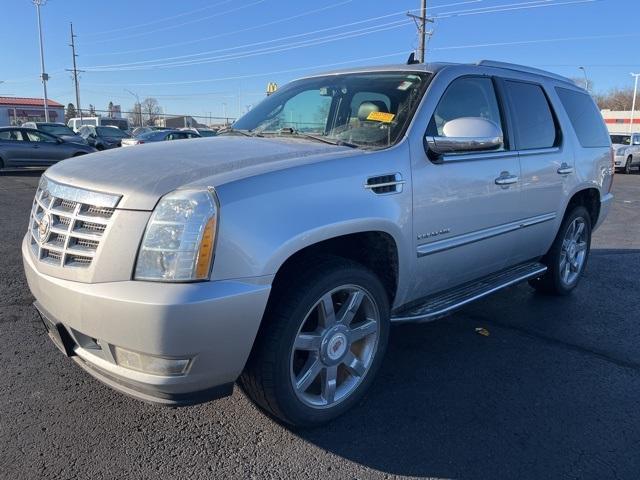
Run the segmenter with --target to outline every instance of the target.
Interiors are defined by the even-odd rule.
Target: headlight
[[[138,254],[134,279],[139,280],[178,282],[204,280],[208,279],[214,254],[218,209],[214,190],[177,190],[164,196],[157,205],[148,223]]]
[[[627,147],[621,147],[623,148],[618,148],[616,151],[616,155],[620,156],[625,154],[626,148]]]

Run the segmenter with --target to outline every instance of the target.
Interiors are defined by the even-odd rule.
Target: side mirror
[[[446,122],[443,128],[443,136],[426,136],[425,140],[430,151],[437,155],[441,155],[449,153],[461,153],[479,151],[495,150],[503,146],[503,134],[500,127],[492,121],[479,117],[463,117]]]

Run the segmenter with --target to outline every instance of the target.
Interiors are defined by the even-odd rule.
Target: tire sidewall
[[[290,423],[302,426],[312,426],[325,423],[344,413],[360,401],[374,379],[385,355],[389,332],[389,303],[384,288],[375,275],[362,267],[338,269],[321,278],[305,292],[301,300],[287,314],[285,333],[277,348],[275,371],[275,393],[278,403],[289,418]],[[322,409],[309,407],[299,400],[290,381],[290,359],[292,346],[302,322],[310,310],[322,296],[336,287],[347,284],[355,285],[367,291],[373,300],[380,316],[378,343],[373,361],[364,378],[350,397],[333,407]]]
[[[555,241],[552,251],[553,258],[552,259],[551,272],[554,281],[560,294],[568,294],[578,285],[586,269],[588,263],[590,252],[592,228],[590,215],[586,208],[582,206],[577,206],[564,219]],[[582,218],[585,222],[585,227],[587,230],[586,240],[587,246],[585,259],[578,275],[573,283],[568,285],[562,280],[560,270],[560,264],[562,244],[566,235],[567,230],[571,224],[576,218]]]

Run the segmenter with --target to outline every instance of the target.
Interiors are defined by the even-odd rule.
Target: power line
[[[184,22],[152,30],[124,36],[119,36],[108,39],[98,41],[88,42],[86,43],[94,44],[98,44],[129,39],[147,35],[154,33],[170,30],[184,26],[204,21],[251,7],[265,2],[267,0],[256,0],[256,1],[232,9]]]
[[[181,42],[174,42],[167,44],[147,48],[121,51],[112,51],[87,55],[91,57],[102,56],[107,56],[145,52],[159,50],[164,50],[175,47],[189,45],[227,36],[246,32],[286,22],[303,17],[341,6],[351,2],[354,0],[345,0],[338,3],[325,6],[288,17],[279,19],[258,25],[237,30],[200,38],[198,39]],[[472,0],[475,1],[483,1],[481,0]]]
[[[169,62],[173,60],[178,60],[245,48],[297,38],[371,22],[382,19],[405,14],[406,10],[388,14],[317,30],[278,38],[269,40],[220,49],[211,50],[197,53],[132,62],[92,66],[86,69],[93,71],[110,71],[143,70],[143,67],[152,68],[160,68],[174,66],[185,66],[193,64],[214,63],[220,59],[244,58],[248,56],[255,56],[254,51],[250,54],[236,54],[225,55],[197,60],[181,62]],[[442,17],[438,16],[434,18],[445,18],[470,14],[481,14],[499,12],[507,9],[533,8],[539,6],[554,6],[563,4],[592,2],[598,0],[574,0],[560,4],[556,3],[552,4],[546,3],[553,0],[535,0],[504,5],[500,6],[484,7],[484,9],[466,9],[449,12],[445,12]],[[312,46],[312,44],[306,45],[306,42],[313,42],[328,43],[321,41],[332,36],[304,40],[296,46],[291,45],[286,48],[275,46],[259,50],[265,53],[273,53],[306,46]],[[467,4],[473,2],[458,2],[452,4],[436,6],[430,9],[450,7],[454,5]],[[347,38],[351,38],[352,31],[334,35],[333,38],[343,34]],[[384,27],[394,22],[392,22],[366,28]],[[530,5],[540,3],[545,1],[545,5]],[[474,4],[484,0],[474,0]],[[367,29],[361,29],[354,32],[360,32]],[[138,68],[120,68],[129,66]],[[409,12],[417,11],[421,9],[414,9]]]
[[[250,78],[255,78],[273,76],[281,74],[321,69],[372,60],[376,60],[384,58],[395,57],[406,54],[406,49],[404,51],[381,55],[338,62],[327,64],[310,66],[269,72],[214,78],[172,82],[135,83],[130,83],[127,85],[136,86],[167,86],[188,85],[210,83],[222,81],[239,80]],[[87,85],[100,87],[105,86],[116,86],[112,83],[95,83]]]
[[[225,0],[217,3],[196,9],[181,13],[144,23],[113,29],[88,33],[83,36],[88,37],[92,37],[97,36],[135,29],[164,22],[169,20],[173,21],[177,18],[186,16],[203,11],[218,7],[224,4],[230,3],[234,0]]]
[[[486,47],[505,46],[510,46],[532,44],[549,43],[565,41],[591,40],[598,39],[623,38],[636,37],[640,37],[640,33],[636,34],[622,34],[600,35],[565,37],[546,39],[540,39],[505,42],[484,43],[476,44],[471,44],[451,46],[434,48],[432,49],[439,51]]]
[[[409,21],[405,19],[384,24],[368,27],[348,33],[335,34],[330,36],[307,40],[287,46],[275,46],[254,50],[232,54],[228,54],[185,61],[172,62],[144,65],[135,65],[128,67],[123,67],[117,66],[104,68],[92,67],[86,67],[88,72],[121,71],[130,71],[147,70],[161,68],[171,68],[205,64],[250,57],[261,55],[286,51],[352,38],[411,25]]]
[[[555,3],[547,3],[553,0],[539,0],[533,1],[502,5],[498,5],[491,7],[486,7],[475,9],[447,12],[434,16],[435,20],[454,17],[458,17],[510,11],[558,6],[589,3],[595,3],[603,0],[573,0]]]

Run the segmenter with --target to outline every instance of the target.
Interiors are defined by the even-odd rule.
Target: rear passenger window
[[[575,131],[581,146],[586,148],[599,147],[608,147],[610,143],[608,132],[605,126],[601,115],[591,97],[586,94],[578,92],[565,88],[557,87],[556,91]]]
[[[441,98],[427,129],[427,135],[434,136],[443,136],[444,125],[449,121],[465,117],[478,117],[493,121],[497,125],[502,128],[501,116],[492,80],[485,77],[462,77],[452,82]]]
[[[535,84],[511,81],[506,81],[506,88],[512,108],[513,114],[516,149],[521,150],[548,148],[557,145],[558,133],[555,121],[545,94],[541,87]]]

